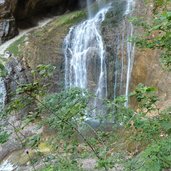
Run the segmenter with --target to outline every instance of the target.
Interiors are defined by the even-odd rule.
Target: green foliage
[[[4,65],[2,64],[4,63],[0,63],[0,77],[5,77],[7,75],[7,71]],[[1,62],[1,61],[0,60],[0,62]]]
[[[78,165],[77,161],[75,161],[67,159],[62,158],[62,159],[59,160],[56,164],[52,165],[50,165],[44,168],[39,170],[40,171],[83,171]]]
[[[46,166],[46,167],[39,170],[40,171],[54,171],[53,168],[53,166],[49,165],[51,166]]]
[[[15,92],[15,96],[6,111],[10,113],[18,112],[29,106],[35,105],[34,110],[27,115],[26,120],[26,125],[30,122],[34,122],[38,116],[42,119],[44,124],[57,132],[56,150],[62,149],[67,156],[62,156],[58,157],[57,153],[52,165],[49,160],[48,162],[49,166],[41,170],[44,171],[54,171],[58,170],[65,171],[81,171],[81,170],[77,161],[79,153],[77,149],[78,145],[78,140],[73,136],[81,124],[88,112],[91,112],[91,109],[87,110],[92,99],[96,97],[84,90],[77,88],[69,89],[59,93],[46,95],[46,91],[48,86],[47,80],[53,76],[54,67],[47,65],[39,65],[32,73],[34,78],[32,83],[24,84],[20,84]],[[159,116],[149,118],[147,115],[150,112],[158,112],[156,106],[157,98],[155,93],[156,89],[152,87],[148,87],[140,84],[131,95],[136,99],[140,110],[136,112],[129,108],[125,107],[126,98],[122,96],[111,101],[109,100],[101,100],[105,110],[107,110],[104,120],[108,117],[110,121],[116,120],[114,121],[119,124],[119,126],[132,132],[126,141],[139,142],[143,144],[145,150],[136,157],[132,159],[127,163],[126,168],[138,171],[159,170],[170,167],[170,147],[171,119],[170,115],[168,115],[169,111],[165,111]],[[98,169],[104,168],[108,169],[114,167],[116,163],[120,163],[125,157],[116,157],[117,152],[112,155],[112,144],[118,144],[122,136],[114,138],[116,135],[106,133],[101,130],[95,134],[95,137],[88,137],[86,142],[89,148],[92,146],[94,154],[99,157],[97,161]],[[40,135],[34,135],[34,136],[27,138],[23,144],[30,148],[38,147],[41,139]],[[7,141],[8,135],[4,133],[2,137],[3,142]],[[19,133],[22,128],[15,129],[16,133]],[[88,150],[88,156],[95,156]],[[105,141],[98,141],[103,138]],[[138,164],[134,165],[133,166],[133,162]],[[147,147],[146,149],[147,144],[151,144]],[[111,136],[114,137],[112,141]],[[145,168],[143,165],[145,162]]]
[[[61,171],[81,171],[83,170],[79,167],[78,166],[78,162],[75,160],[62,159],[61,158],[55,166],[54,166],[53,170],[56,171],[56,170]]]
[[[160,113],[159,121],[161,125],[163,131],[166,135],[170,135],[171,133],[171,121],[170,110],[168,109]]]
[[[71,136],[73,131],[73,127],[72,124],[76,124],[78,120],[82,120],[85,115],[89,97],[88,93],[85,91],[83,91],[78,88],[73,88],[75,89],[69,89],[57,94],[50,95],[46,97],[45,98],[43,102],[44,105],[42,105],[40,106],[42,110],[43,113],[48,112],[48,117],[46,121],[44,122],[46,123],[52,128],[54,128],[58,130],[60,130],[61,133]],[[70,134],[68,133],[69,131],[70,133]]]
[[[128,125],[131,129],[134,129],[134,134],[130,136],[130,139],[133,139],[133,141],[139,141],[144,144],[148,145],[147,148],[135,157],[128,161],[128,162],[125,167],[127,171],[133,171],[131,170],[140,171],[160,171],[163,169],[167,169],[171,167],[171,122],[170,109],[169,109],[160,113],[160,115],[149,117],[143,112],[136,113],[131,119]],[[144,97],[144,93],[151,92],[151,88],[150,87],[150,92],[148,87],[143,87],[143,91],[136,91],[137,89],[135,91],[133,94],[137,97],[137,99],[141,104],[142,100],[143,100],[147,98],[147,103],[150,96]],[[141,90],[142,90],[142,84],[141,86]],[[152,102],[150,104],[153,106]],[[153,102],[155,103],[155,99]],[[150,109],[154,109],[152,108],[150,107]],[[153,88],[152,91],[153,93]],[[153,95],[152,98],[153,100]],[[146,109],[146,104],[145,107]]]
[[[130,96],[134,96],[136,99],[137,100],[139,109],[142,109],[140,110],[147,113],[151,111],[156,110],[156,105],[155,105],[158,100],[157,96],[156,95],[156,89],[153,87],[148,87],[142,84],[139,84],[136,88],[130,95]]]
[[[34,109],[36,109],[36,105],[35,105],[37,102],[36,98],[38,98],[42,97],[47,93],[47,89],[49,85],[50,79],[52,77],[55,67],[54,67],[50,65],[38,65],[35,70],[32,70],[32,74],[34,79],[33,82],[24,84],[22,84],[16,83],[18,84],[17,88],[15,92],[11,92],[11,98],[12,98],[11,102],[7,105],[6,106],[4,113],[4,116],[6,116],[12,113],[14,113],[13,114],[29,107],[32,105],[34,106]],[[47,83],[46,84],[48,78],[49,82]],[[14,82],[16,81],[14,80],[13,80]]]
[[[59,16],[58,21],[57,19],[56,25],[57,27],[65,25],[71,25],[79,22],[85,18],[86,16],[86,15],[85,11],[77,11],[75,12],[71,12],[73,13],[66,14],[62,16]]]
[[[39,134],[36,135],[32,135],[34,136],[29,137],[26,139],[25,140],[25,145],[28,147],[34,148],[33,147],[35,148],[36,146],[37,148],[40,142],[40,138],[41,138]]]
[[[145,116],[141,113],[139,113],[135,115],[131,120],[133,124],[135,131],[135,135],[134,135],[129,138],[132,138],[136,140],[141,142],[142,141],[147,143],[151,143],[153,141],[157,141],[160,136],[160,135],[162,132],[163,131],[162,128],[160,121],[157,117],[150,118]],[[127,125],[130,126],[132,125]]]
[[[131,118],[133,114],[133,110],[131,108],[127,108],[125,105],[126,101],[126,98],[123,96],[119,96],[117,97],[113,100],[112,101],[110,100],[106,100],[106,108],[108,112],[107,111],[107,116],[109,121],[113,121],[114,120],[116,125],[118,125],[122,124],[123,125]]]
[[[15,55],[13,56],[18,56],[20,54],[21,50],[19,46],[21,46],[21,44],[23,44],[25,40],[25,36],[23,36],[17,40],[9,46],[6,50],[9,51]]]
[[[129,171],[129,170],[132,171],[132,170],[137,171],[160,171],[163,169],[167,169],[171,167],[171,137],[167,137],[167,138],[160,140],[157,142],[153,143],[150,145],[134,159],[128,162],[127,169]]]
[[[31,71],[34,78],[37,77],[39,78],[39,81],[43,80],[41,79],[45,80],[43,79],[48,79],[53,76],[54,71],[56,67],[49,64],[47,65],[45,65],[41,64],[37,66],[36,69]]]
[[[160,58],[160,60],[163,67],[164,68],[170,71],[171,71],[171,45],[170,47],[171,41],[171,13],[168,8],[166,7],[171,5],[171,2],[168,0],[154,0],[154,13],[155,13],[152,23],[151,21],[152,24],[145,23],[143,20],[134,19],[133,22],[136,25],[143,27],[145,30],[145,35],[136,39],[135,38],[136,45],[143,48],[158,49],[162,50],[161,60]]]
[[[171,52],[168,51],[168,52],[163,53],[161,56],[160,61],[162,65],[163,68],[167,70],[171,71]]]
[[[151,117],[151,118],[146,114],[149,114],[149,112],[158,112],[156,105],[156,103],[158,99],[156,95],[155,96],[156,89],[152,87],[148,87],[143,85],[144,84],[139,84],[136,88],[131,94],[131,96],[136,98],[138,105],[138,112],[134,112],[134,113],[127,124],[128,127],[133,127],[135,130],[135,135],[134,135],[129,138],[132,138],[136,140],[137,141],[146,141],[146,143],[149,143],[159,138],[162,131],[163,130],[159,119],[158,117]]]
[[[2,144],[8,141],[10,134],[5,131],[0,131],[0,144]]]

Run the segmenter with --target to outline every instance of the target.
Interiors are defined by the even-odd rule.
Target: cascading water
[[[0,78],[0,112],[2,108],[3,109],[5,104],[6,94],[6,90],[4,82],[2,78]]]
[[[88,6],[89,19],[84,22],[77,25],[71,28],[69,33],[66,37],[64,42],[65,64],[65,87],[68,88],[75,87],[79,87],[84,89],[88,89],[93,92],[94,92],[97,98],[93,103],[96,108],[101,105],[98,99],[105,98],[107,97],[107,72],[106,65],[105,48],[100,30],[100,27],[105,18],[106,14],[111,7],[108,3],[107,6],[100,9],[95,16]],[[134,45],[127,40],[133,35],[133,26],[130,22],[126,28],[126,33],[123,31],[121,40],[118,38],[117,49],[121,48],[122,55],[121,60],[121,66],[117,66],[120,59],[116,58],[115,62],[114,83],[114,98],[118,95],[126,95],[126,101],[125,105],[128,106],[128,101],[129,87],[133,63],[134,49]],[[133,0],[128,0],[126,8],[124,15],[130,15],[132,11],[134,2]],[[127,69],[124,69],[125,54],[124,52],[126,48],[126,63]],[[103,1],[98,1],[98,6],[100,7]],[[91,0],[87,0],[87,4],[90,6]],[[118,94],[118,83],[120,86],[120,91]],[[116,70],[119,67],[121,71]],[[126,46],[124,45],[127,41]],[[125,92],[123,89],[124,86]]]
[[[117,52],[116,53],[117,55],[115,63],[115,68],[118,68],[118,61],[121,61],[120,71],[117,71],[120,69],[116,69],[114,75],[115,80],[114,83],[114,98],[119,95],[125,95],[126,99],[125,105],[126,107],[128,106],[129,96],[129,87],[130,83],[131,75],[134,59],[135,44],[129,41],[131,40],[129,40],[133,35],[134,31],[133,24],[129,22],[124,20],[122,24],[123,29],[122,30],[122,31],[118,33],[118,37],[117,42],[118,40],[117,47],[118,48],[116,48],[118,52],[121,51],[121,60]],[[135,4],[134,0],[127,0],[127,4],[126,9],[124,13],[124,15],[128,17],[131,16]],[[118,84],[120,85],[118,88]],[[123,67],[127,66],[126,67],[126,68]],[[124,63],[125,61],[125,65]]]
[[[125,106],[128,106],[129,96],[129,87],[130,83],[131,75],[133,64],[134,59],[132,58],[134,58],[134,54],[135,44],[131,43],[132,42],[127,41],[127,60],[128,60],[127,64],[128,62],[127,67],[127,73],[126,88],[125,94],[126,98],[126,101]],[[128,39],[133,36],[133,33],[134,29],[132,23],[130,23],[128,31],[127,39]]]
[[[91,3],[92,5],[92,0],[87,0],[87,8],[88,14],[88,18],[92,18],[93,14],[91,9],[90,8]]]
[[[95,108],[102,105],[100,103],[97,99],[106,98],[108,90],[107,91],[108,83],[107,79],[106,56],[105,47],[101,33],[100,28],[102,23],[105,19],[105,16],[111,7],[109,3],[104,7],[104,1],[98,0],[98,5],[99,7],[103,6],[103,8],[99,8],[99,11],[94,15],[90,8],[91,0],[87,0],[88,10],[88,15],[89,19],[71,28],[68,34],[65,39],[64,43],[65,65],[65,87],[68,88],[75,87],[79,87],[83,89],[88,89],[93,92],[94,92],[97,98],[96,99],[93,103]],[[115,63],[114,80],[114,98],[118,95],[125,95],[127,100],[125,104],[127,107],[128,103],[129,85],[130,84],[131,72],[133,64],[134,48],[133,44],[127,40],[133,35],[133,25],[129,23],[126,29],[126,34],[124,29],[120,40],[118,37],[117,47],[118,51],[120,50],[122,53],[121,62],[121,66],[118,65],[120,59],[116,57]],[[126,16],[130,15],[132,11],[134,2],[133,0],[127,0],[127,3],[125,11],[123,15]],[[127,69],[123,68],[126,64]],[[118,83],[120,87],[118,92]],[[118,66],[121,69],[117,70]],[[125,55],[124,51],[126,51],[126,55]],[[125,47],[125,42],[127,42],[126,45]]]
[[[114,87],[114,97],[116,97],[118,95],[125,95],[126,99],[125,105],[126,107],[128,106],[129,96],[129,87],[130,83],[131,75],[134,59],[135,44],[129,41],[129,40],[133,35],[134,30],[133,25],[133,24],[129,22],[125,23],[125,21],[123,21],[123,28],[124,28],[121,34],[121,38],[118,40],[122,43],[118,43],[118,46],[121,46],[120,49],[122,53],[121,62],[121,71],[120,75],[121,75],[119,79],[120,79],[120,90],[119,94],[116,93],[118,80],[115,80]],[[134,5],[134,0],[128,0],[127,3],[127,7],[125,11],[124,15],[128,16],[127,17],[131,15],[135,4]],[[126,51],[126,71],[124,71],[124,60],[125,56],[124,55],[124,51]],[[118,77],[117,74],[118,74],[116,71],[115,75],[115,79],[119,78]],[[126,90],[123,90],[123,85],[125,84],[124,89]],[[124,73],[125,75],[126,78],[124,78]],[[125,43],[125,39],[126,41],[126,46]],[[117,66],[117,61],[116,64]],[[125,49],[127,50],[124,50]]]
[[[65,54],[65,88],[78,87],[84,89],[88,88],[94,92],[98,98],[102,98],[107,96],[107,78],[105,58],[105,51],[103,42],[102,37],[100,31],[100,25],[104,20],[106,14],[110,7],[109,3],[107,6],[103,8],[93,17],[78,25],[71,28],[69,34],[66,36],[64,44],[65,46],[64,50]],[[91,70],[97,73],[95,76],[90,75]],[[93,61],[98,64],[92,67],[91,62]],[[97,100],[94,100],[95,106],[97,105]]]

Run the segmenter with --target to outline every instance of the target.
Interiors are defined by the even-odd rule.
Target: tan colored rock
[[[152,86],[157,88],[158,91],[157,95],[158,94],[160,100],[158,106],[161,109],[171,106],[171,88],[170,90],[171,84],[171,72],[165,71],[162,67],[159,60],[160,56],[160,52],[156,50],[152,50],[146,49],[145,50],[141,49],[137,49],[135,54],[135,58],[132,76],[132,90],[140,83],[142,83],[148,86]]]
[[[135,88],[139,83],[143,83],[147,86],[152,86],[157,88],[157,94],[159,98],[158,107],[161,111],[162,110],[170,106],[171,106],[171,88],[170,90],[171,84],[171,72],[169,72],[163,69],[160,60],[161,51],[160,50],[148,49],[136,48],[135,53],[134,63],[131,81],[131,91],[135,89]],[[137,3],[137,7],[136,14],[138,16],[144,17],[146,21],[150,23],[152,19],[153,13],[152,13],[154,6],[152,2],[147,6],[142,0],[141,0]],[[141,35],[143,35],[143,31],[142,28],[138,27],[137,29],[136,27],[136,34]],[[132,105],[135,106],[135,102],[132,102]]]

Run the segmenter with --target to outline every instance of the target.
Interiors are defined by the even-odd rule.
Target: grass
[[[60,16],[61,17],[59,17],[56,23],[56,26],[71,25],[79,22],[85,18],[86,16],[86,12],[84,11],[78,11],[70,13]]]
[[[24,43],[25,37],[26,36],[23,36],[17,40],[9,46],[6,50],[9,51],[15,55],[13,56],[19,56],[20,52],[21,54],[21,48],[20,50],[19,46]]]
[[[2,144],[8,141],[10,135],[6,132],[0,132],[0,144]]]

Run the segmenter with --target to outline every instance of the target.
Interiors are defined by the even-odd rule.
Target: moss
[[[38,147],[39,151],[39,152],[44,153],[50,153],[51,151],[51,147],[47,145],[49,144],[41,142]]]
[[[0,144],[2,144],[8,141],[10,135],[6,132],[4,131],[2,132],[0,132]]]
[[[69,25],[72,25],[79,22],[84,19],[85,19],[86,15],[85,11],[77,11],[75,12],[69,13],[61,16],[56,20],[56,24],[54,24],[58,27],[59,26]]]
[[[23,36],[17,40],[9,46],[6,50],[11,52],[12,53],[16,56],[19,56],[21,52],[20,45],[22,45],[24,43],[25,37],[26,36]]]

